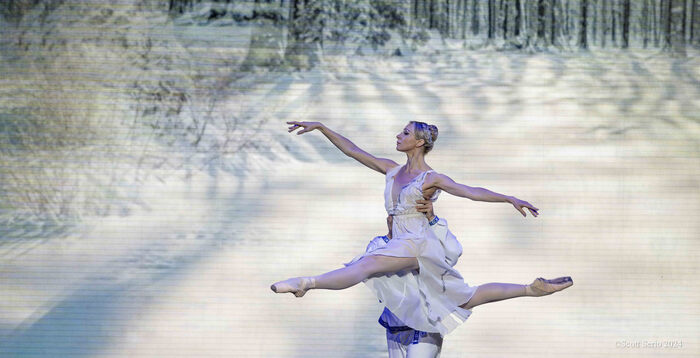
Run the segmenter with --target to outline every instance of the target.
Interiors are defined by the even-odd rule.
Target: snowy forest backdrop
[[[466,250],[457,267],[470,285],[493,281],[529,283],[534,277],[571,275],[576,283],[572,290],[540,300],[513,300],[481,308],[445,342],[443,357],[480,356],[698,356],[700,329],[697,272],[700,202],[700,3],[695,0],[446,0],[442,1],[366,0],[193,1],[163,0],[10,0],[0,3],[0,299],[0,356],[45,356],[379,356],[386,354],[382,327],[375,323],[381,307],[362,284],[343,292],[312,292],[301,300],[273,295],[268,285],[287,276],[312,274],[335,268],[360,252],[372,236],[384,233],[383,178],[350,161],[315,132],[301,137],[287,135],[286,120],[321,120],[373,154],[402,161],[392,147],[393,136],[411,119],[437,124],[441,133],[428,163],[460,182],[523,198],[541,208],[540,218],[524,218],[506,206],[461,200],[443,194],[436,205]]]

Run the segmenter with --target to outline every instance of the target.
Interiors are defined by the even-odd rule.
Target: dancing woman
[[[437,127],[422,122],[410,121],[397,136],[396,149],[407,156],[406,164],[401,165],[389,159],[375,157],[359,148],[351,141],[318,122],[294,122],[290,122],[289,133],[302,128],[297,134],[318,130],[322,133],[343,153],[372,169],[386,175],[385,198],[385,207],[389,215],[393,216],[392,232],[394,238],[384,247],[364,255],[347,266],[318,276],[293,278],[273,284],[271,288],[275,293],[291,293],[300,298],[310,289],[344,289],[364,281],[391,312],[412,328],[427,332],[438,332],[442,335],[449,333],[468,318],[473,307],[486,303],[524,296],[543,296],[565,289],[573,284],[571,277],[562,277],[551,280],[537,278],[530,285],[502,283],[490,283],[478,286],[468,286],[461,276],[445,259],[445,250],[440,241],[429,228],[429,222],[424,213],[416,211],[416,201],[424,199],[435,201],[441,191],[457,196],[477,201],[510,203],[525,217],[525,207],[533,216],[538,217],[538,209],[527,202],[514,197],[496,193],[483,188],[471,187],[457,183],[447,176],[433,171],[425,161],[425,155],[431,150],[438,135]]]

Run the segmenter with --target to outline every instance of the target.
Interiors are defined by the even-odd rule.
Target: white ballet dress
[[[464,322],[473,312],[459,307],[470,299],[478,286],[469,286],[452,266],[456,263],[454,256],[454,237],[449,238],[439,237],[431,230],[425,214],[416,210],[416,200],[423,200],[422,186],[428,171],[421,173],[402,188],[395,204],[392,198],[392,189],[395,177],[402,166],[397,166],[386,172],[385,205],[388,214],[393,216],[392,239],[383,247],[368,251],[354,258],[348,265],[355,263],[363,257],[371,255],[380,255],[396,257],[416,257],[419,264],[419,270],[400,272],[367,279],[363,281],[387,308],[406,325],[416,330],[428,332],[437,332],[444,336]],[[436,200],[441,191],[437,190],[432,197],[432,201]],[[461,255],[461,245],[459,249]]]

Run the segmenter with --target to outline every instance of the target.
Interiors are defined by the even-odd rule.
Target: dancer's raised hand
[[[535,207],[531,204],[528,202],[519,199],[514,197],[510,200],[510,201],[519,212],[525,217],[526,217],[526,213],[524,209],[522,208],[527,208],[531,213],[534,217],[537,217],[539,213],[538,212],[539,209]]]
[[[306,122],[291,121],[286,123],[292,125],[287,129],[290,133],[299,128],[303,128],[303,129],[297,132],[297,135],[312,131],[312,130],[321,128],[322,124],[319,122]]]

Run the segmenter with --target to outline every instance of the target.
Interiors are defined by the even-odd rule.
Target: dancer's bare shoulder
[[[351,151],[348,155],[361,163],[371,169],[381,173],[385,175],[388,171],[399,165],[392,160],[387,158],[382,158],[376,157],[358,148],[355,150]]]
[[[432,170],[426,174],[423,183],[422,190],[424,195],[431,196],[439,188],[436,186],[438,178],[441,174]]]
[[[376,158],[377,162],[377,166],[381,168],[380,172],[385,175],[391,170],[399,166],[399,164],[390,159],[384,158]]]
[[[432,171],[426,174],[424,182],[423,187],[424,192],[432,191],[433,192],[438,189],[445,190],[456,183],[448,176],[444,174]]]
[[[434,187],[452,195],[476,200],[473,193],[473,187],[458,183],[448,176],[444,174],[430,172],[433,175],[427,176],[423,186],[424,191]]]

